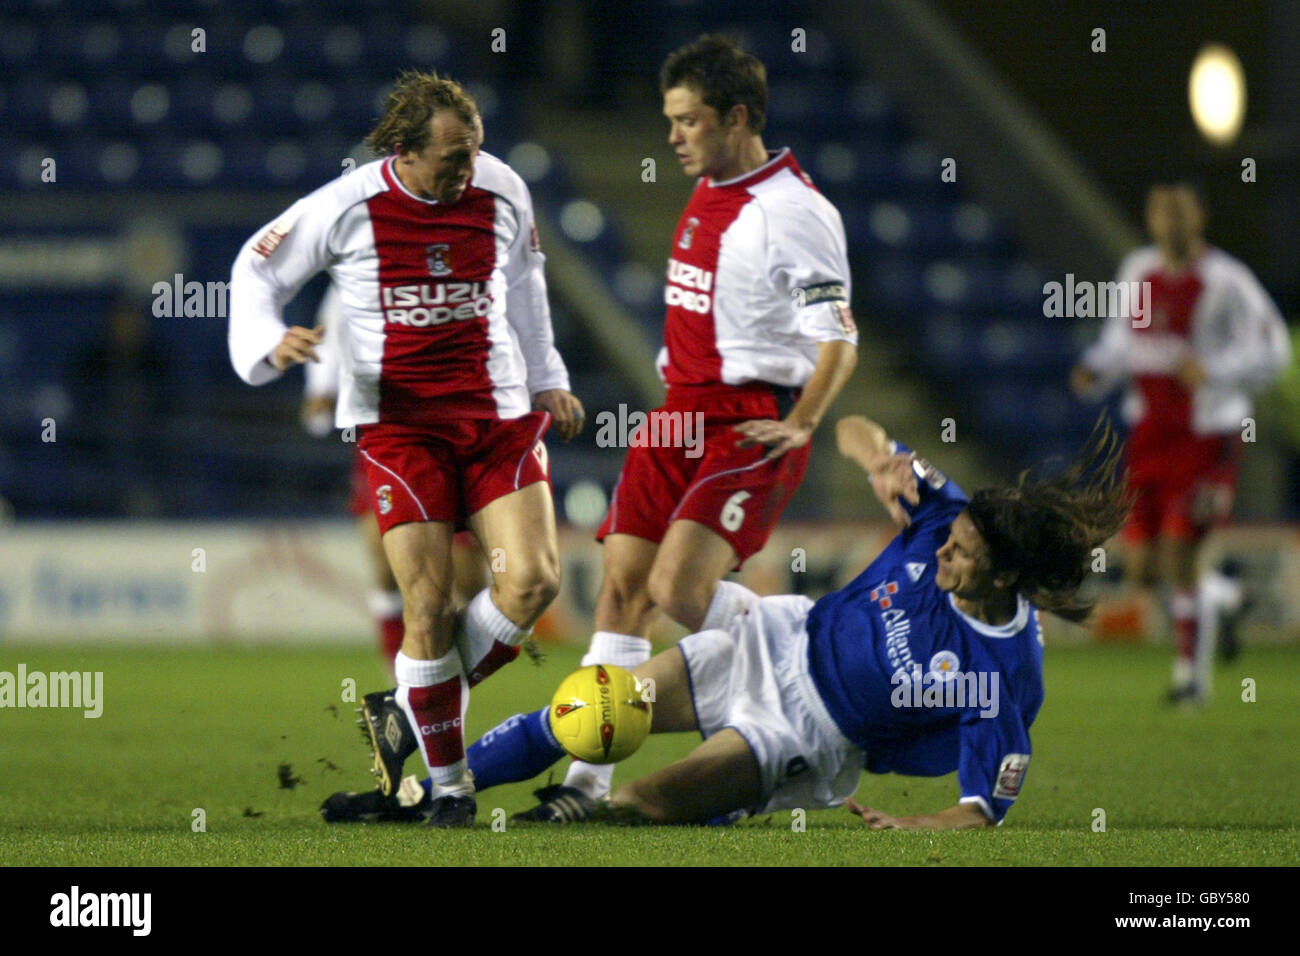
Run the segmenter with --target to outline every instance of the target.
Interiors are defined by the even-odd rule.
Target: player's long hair
[[[478,115],[478,108],[472,97],[457,83],[436,73],[409,70],[400,74],[385,103],[384,115],[366,139],[367,146],[380,156],[386,156],[400,149],[421,152],[432,139],[431,121],[436,111],[449,109],[465,124],[474,126]]]
[[[1075,622],[1086,619],[1094,603],[1078,593],[1094,561],[1094,550],[1118,532],[1126,520],[1132,503],[1122,462],[1123,446],[1103,411],[1083,448],[1069,465],[1055,477],[1032,479],[1033,468],[1021,473],[1015,486],[977,490],[968,506],[971,519],[989,547],[993,573],[1016,572],[1016,589],[1041,609]]]

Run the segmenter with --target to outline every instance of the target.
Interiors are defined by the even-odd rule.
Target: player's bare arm
[[[839,420],[836,425],[837,446],[841,454],[858,464],[869,475],[874,493],[887,510],[897,526],[908,527],[910,519],[899,498],[918,506],[920,502],[915,473],[912,468],[913,453],[892,453],[888,436],[882,426],[862,416],[849,416]]]
[[[269,360],[276,369],[283,371],[293,365],[302,364],[308,361],[320,361],[313,347],[323,341],[325,330],[321,325],[311,329],[294,325],[286,330],[284,337],[269,356]]]
[[[818,358],[814,371],[793,409],[783,420],[750,420],[734,427],[743,437],[738,443],[741,448],[759,444],[771,446],[766,458],[775,460],[788,451],[806,445],[827,410],[851,375],[857,360],[856,346],[847,341],[838,340],[818,343]]]
[[[538,393],[533,397],[534,408],[549,412],[562,438],[566,442],[577,436],[583,429],[585,422],[585,410],[580,400],[570,392],[564,389],[549,389]]]
[[[863,471],[872,476],[886,465],[892,456],[888,435],[883,427],[865,416],[853,415],[839,419],[836,424],[836,434],[837,448],[842,455],[857,464]]]
[[[869,829],[878,830],[894,829],[903,830],[946,830],[980,828],[994,825],[974,803],[961,803],[932,814],[927,814],[896,817],[860,804],[849,797],[844,805],[850,812],[862,818]]]

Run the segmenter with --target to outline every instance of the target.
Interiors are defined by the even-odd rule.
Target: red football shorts
[[[370,491],[368,475],[368,464],[361,453],[359,445],[354,445],[354,452],[350,476],[350,494],[348,510],[355,518],[371,512],[370,499]]]
[[[1134,493],[1134,506],[1122,537],[1130,543],[1141,544],[1158,537],[1168,537],[1185,541],[1196,541],[1230,516],[1236,486],[1240,445],[1235,435],[1201,435],[1161,432],[1138,425],[1130,437],[1127,449],[1129,484]]]
[[[358,451],[365,461],[370,505],[377,516],[381,532],[399,524],[418,521],[449,521],[462,528],[468,518],[498,498],[538,481],[549,481],[547,452],[542,439],[552,419],[548,413],[534,411],[512,420],[449,420],[432,425],[412,426],[383,423],[362,427]]]
[[[665,406],[650,413],[648,425],[630,437],[627,456],[607,515],[596,535],[598,541],[610,534],[629,534],[658,543],[676,520],[690,520],[706,526],[729,543],[737,555],[737,567],[763,547],[807,469],[811,445],[787,452],[777,460],[766,460],[767,446],[737,447],[742,437],[733,427],[749,419],[780,418],[776,395],[769,386],[671,388]],[[670,430],[658,425],[654,416],[676,413],[694,415],[697,411],[703,415],[703,447],[648,447],[645,431],[649,429],[651,443]]]

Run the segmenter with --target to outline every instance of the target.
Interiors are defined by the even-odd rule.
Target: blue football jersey
[[[914,460],[920,504],[902,503],[913,520],[853,582],[815,602],[808,619],[810,673],[829,711],[844,735],[866,751],[868,771],[930,776],[958,772],[962,802],[976,802],[992,820],[1001,821],[1020,791],[1031,751],[1028,729],[1042,704],[1042,639],[1037,610],[1021,595],[1013,620],[995,627],[964,614],[935,582],[936,552],[947,540],[951,524],[969,500],[957,485],[923,459]],[[897,442],[897,451],[911,451]]]

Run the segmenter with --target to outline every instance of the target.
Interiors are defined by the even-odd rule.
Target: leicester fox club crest
[[[935,654],[930,661],[930,673],[940,680],[949,680],[956,677],[960,666],[960,660],[954,652],[947,650],[942,650]]]
[[[426,247],[426,261],[429,273],[434,276],[444,276],[449,275],[453,272],[446,260],[449,253],[449,244],[439,243]]]
[[[690,217],[678,243],[679,248],[684,249],[690,249],[693,239],[694,231],[701,221],[695,217]]]

